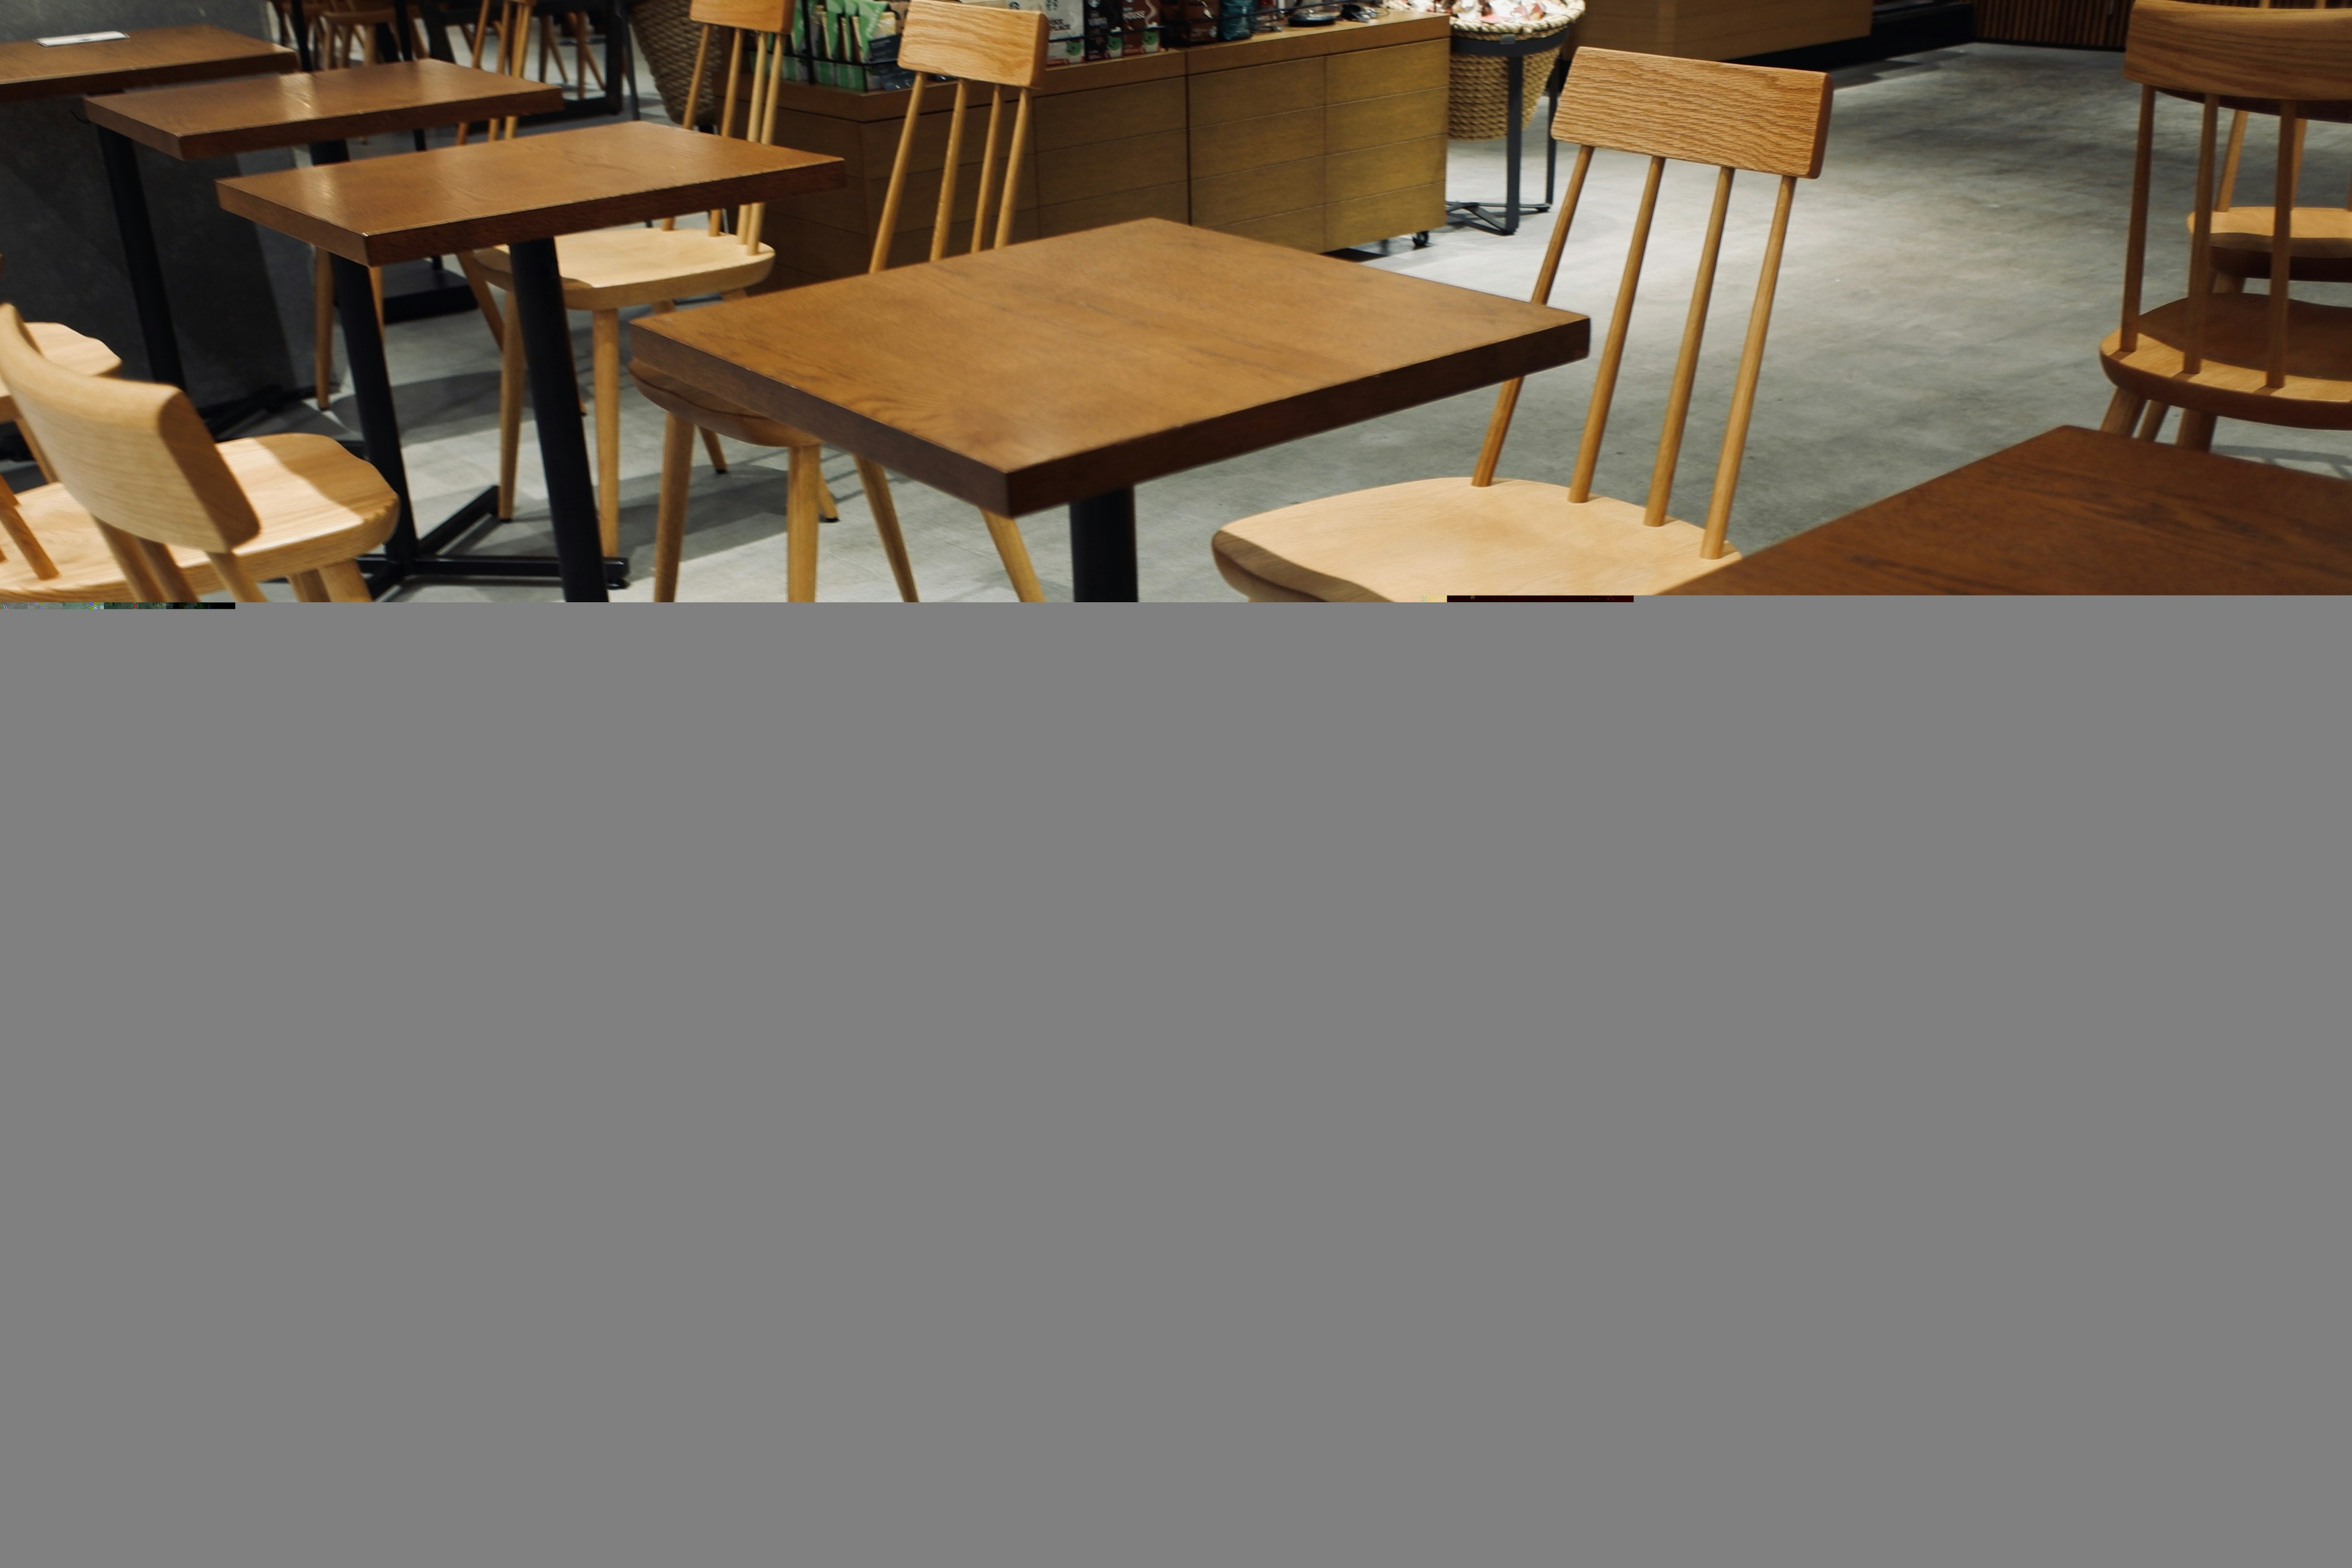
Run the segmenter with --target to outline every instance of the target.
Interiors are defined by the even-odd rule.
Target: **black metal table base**
[[[1528,56],[1562,47],[1559,34],[1530,40],[1484,38],[1455,35],[1452,46],[1454,54],[1507,58],[1507,159],[1506,193],[1499,217],[1494,215],[1495,203],[1484,201],[1447,201],[1448,220],[1502,237],[1515,236],[1523,216],[1548,214],[1552,210],[1558,145],[1549,133],[1550,119],[1546,120],[1547,164],[1543,202],[1536,205],[1521,205],[1520,186],[1526,100],[1525,65]],[[1559,94],[1565,77],[1567,58],[1564,50],[1556,61],[1544,90],[1550,97],[1553,118],[1557,116]]]
[[[1129,488],[1071,503],[1068,510],[1072,552],[1074,599],[1080,602],[1099,601],[1135,602],[1139,597],[1134,490]]]

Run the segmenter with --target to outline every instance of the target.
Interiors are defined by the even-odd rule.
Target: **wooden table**
[[[294,70],[298,61],[295,51],[264,40],[203,24],[140,30],[120,39],[48,47],[30,39],[0,43],[0,102],[77,96],[164,84]]]
[[[2352,482],[2072,427],[2062,427],[1790,539],[1670,591],[1675,594],[2352,594]]]
[[[129,146],[132,142],[182,161],[309,144],[315,165],[347,162],[348,139],[539,112],[562,106],[562,88],[427,58],[318,73],[248,78],[89,99],[84,110],[105,142],[122,143],[126,155],[108,161],[129,171],[114,193],[152,362],[158,340],[175,342],[152,228]],[[486,574],[553,578],[559,574],[553,558],[463,557],[444,551],[496,509],[497,490],[488,488],[420,542],[400,449],[397,421],[369,275],[364,266],[334,258],[336,305],[345,334],[369,458],[401,498],[401,513],[383,556],[364,563],[373,587],[381,595],[413,575],[456,576]]]
[[[885,272],[834,280],[635,323],[634,352],[645,361],[991,511],[1015,516],[1069,502],[1076,597],[1108,601],[1136,598],[1134,484],[1566,363],[1587,353],[1590,325],[1582,316],[1150,218]]]
[[[218,185],[222,206],[362,268],[502,245],[510,247],[514,299],[507,330],[521,330],[565,598],[603,601],[615,563],[603,561],[556,246],[561,235],[837,188],[845,181],[840,158],[627,121],[594,128],[225,180]],[[382,446],[396,452],[397,427],[383,434]],[[378,432],[367,431],[372,452],[379,447]]]

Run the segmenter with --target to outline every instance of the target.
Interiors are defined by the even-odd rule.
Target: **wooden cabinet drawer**
[[[1386,47],[1367,49],[1334,56],[1327,62],[1326,100],[1333,103],[1411,92],[1449,88],[1449,44],[1439,40]]]
[[[1047,205],[1129,190],[1183,181],[1187,174],[1187,149],[1184,132],[1171,132],[1067,147],[1037,154],[1037,201]]]
[[[1190,123],[1196,127],[1265,116],[1321,105],[1324,101],[1325,61],[1318,58],[1206,73],[1188,79]]]
[[[1325,200],[1325,160],[1309,158],[1194,181],[1192,198],[1192,222],[1205,226],[1218,226],[1319,205]]]
[[[1445,203],[1443,182],[1335,203],[1327,205],[1323,249],[1328,250],[1445,226]]]
[[[1325,110],[1325,151],[1337,152],[1444,134],[1449,89],[1438,89],[1331,104]]]
[[[1190,133],[1190,163],[1192,178],[1197,180],[1240,170],[1320,155],[1324,150],[1324,109],[1307,109],[1291,112],[1193,128]]]
[[[1330,154],[1326,161],[1325,199],[1334,203],[1423,184],[1443,183],[1446,167],[1446,140],[1437,136]]]
[[[1186,128],[1186,84],[1181,77],[1122,87],[1043,96],[1033,101],[1033,142],[1040,153],[1108,140],[1119,140]]]
[[[1040,207],[1037,216],[1039,232],[1047,237],[1152,217],[1185,224],[1191,218],[1188,185],[1179,183],[1143,189],[1118,192],[1097,197]]]
[[[1219,231],[1286,247],[1318,252],[1326,249],[1324,208],[1318,206],[1296,212],[1215,226]]]

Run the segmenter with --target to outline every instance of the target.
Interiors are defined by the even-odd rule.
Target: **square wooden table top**
[[[228,77],[292,71],[299,62],[295,50],[206,24],[136,30],[119,39],[47,47],[33,39],[0,42],[0,103]]]
[[[633,352],[648,363],[992,511],[1015,516],[1118,489],[1566,363],[1587,353],[1590,325],[1583,316],[1152,218],[791,289],[633,323]]]
[[[627,122],[219,181],[219,202],[227,210],[356,262],[381,265],[832,189],[846,184],[843,161],[838,157],[714,136],[647,122]]]
[[[314,73],[251,77],[92,98],[84,106],[89,120],[175,159],[188,160],[541,112],[562,107],[562,88],[427,58]]]
[[[2074,427],[2062,427],[1765,549],[1671,591],[1682,595],[1784,594],[2352,594],[2352,482]]]

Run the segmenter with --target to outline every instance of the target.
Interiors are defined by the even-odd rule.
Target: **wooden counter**
[[[1576,45],[1712,60],[1727,60],[1868,36],[1872,29],[1873,0],[1590,0],[1573,35]]]
[[[1447,26],[1443,16],[1398,16],[1053,68],[1034,104],[1033,150],[1024,163],[1015,230],[1018,238],[1063,234],[1146,217],[1167,218],[1318,252],[1444,226]],[[909,94],[786,84],[782,87],[776,140],[784,144],[843,157],[849,172],[845,190],[774,204],[765,236],[780,251],[773,289],[865,271]],[[929,89],[891,254],[895,265],[928,256],[945,149],[950,91]],[[967,250],[985,95],[967,137],[950,252]]]

